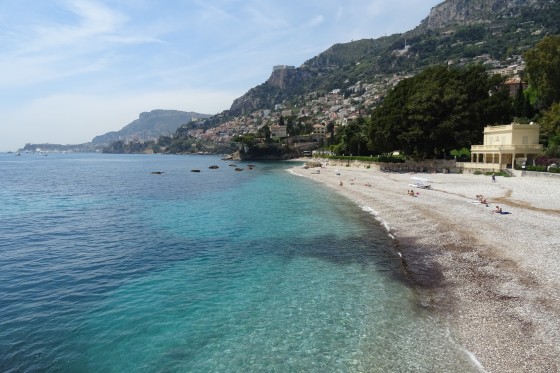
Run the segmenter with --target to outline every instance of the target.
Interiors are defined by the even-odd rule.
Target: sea
[[[294,162],[229,162],[217,156],[195,155],[17,154],[0,154],[0,372],[474,372],[479,371],[470,354],[454,342],[446,326],[419,302],[418,294],[405,278],[395,244],[367,206],[359,206],[308,179],[289,172]]]

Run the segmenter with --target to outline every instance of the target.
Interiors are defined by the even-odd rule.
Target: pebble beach
[[[423,174],[383,172],[377,169],[357,166],[337,166],[324,164],[322,168],[292,167],[291,172],[323,184],[372,213],[394,239],[396,248],[402,257],[405,275],[417,291],[420,306],[430,309],[449,329],[451,339],[463,347],[483,372],[560,372],[560,178],[530,177],[496,177],[494,182],[490,176],[467,174]],[[418,188],[413,178],[425,178],[430,189]],[[479,203],[481,194],[488,203]],[[495,213],[496,205],[502,209],[502,213]]]

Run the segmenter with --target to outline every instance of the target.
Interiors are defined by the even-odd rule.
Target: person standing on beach
[[[495,173],[492,173],[492,182],[495,182],[496,181],[495,177]]]

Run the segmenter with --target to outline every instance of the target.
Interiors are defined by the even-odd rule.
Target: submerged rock
[[[192,169],[191,172],[202,172],[198,169]]]
[[[217,169],[220,167],[216,165],[212,165],[208,167],[210,168],[208,169]]]

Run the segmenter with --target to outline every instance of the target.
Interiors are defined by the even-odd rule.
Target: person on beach
[[[340,180],[339,186],[343,186],[343,182],[341,181]]]
[[[493,213],[497,213],[501,214],[502,212],[502,208],[498,207],[500,206],[495,206],[495,210],[493,210]]]
[[[492,177],[491,175],[492,179],[492,182],[496,182],[495,173],[492,173]]]

